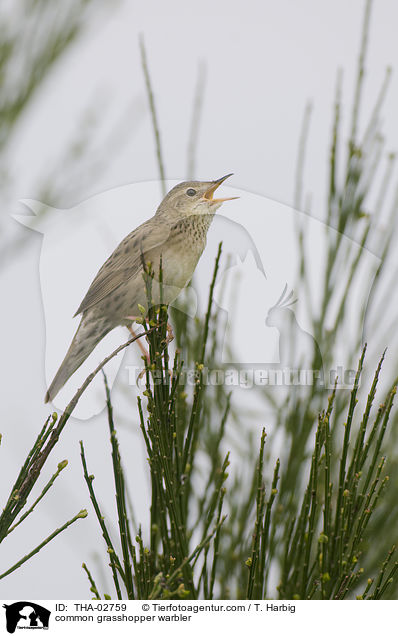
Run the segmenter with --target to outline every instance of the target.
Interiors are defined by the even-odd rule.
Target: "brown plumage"
[[[75,315],[82,314],[81,320],[68,351],[45,396],[45,402],[52,400],[71,376],[82,364],[105,335],[117,326],[131,324],[134,316],[140,315],[138,305],[147,306],[142,261],[151,262],[154,272],[158,272],[161,257],[163,277],[163,302],[170,305],[190,280],[206,244],[207,232],[215,212],[226,199],[213,199],[213,192],[230,174],[220,179],[208,182],[193,181],[180,183],[171,190],[162,201],[154,216],[130,233],[117,247],[98,272]],[[154,305],[159,303],[159,289],[155,277],[152,293]]]

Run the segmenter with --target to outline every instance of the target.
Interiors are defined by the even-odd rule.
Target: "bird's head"
[[[188,181],[180,183],[170,190],[161,203],[158,209],[157,214],[171,214],[174,210],[180,216],[187,216],[199,214],[212,214],[226,201],[238,198],[239,197],[214,198],[214,194],[217,189],[228,177],[232,176],[232,173],[213,181]]]

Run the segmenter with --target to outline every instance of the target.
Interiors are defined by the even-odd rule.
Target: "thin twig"
[[[196,152],[198,144],[200,121],[203,108],[203,101],[206,78],[206,67],[205,62],[201,61],[199,64],[197,80],[195,92],[190,131],[189,135],[187,157],[187,179],[193,179],[196,171]]]
[[[157,160],[161,182],[162,192],[164,197],[166,193],[165,174],[164,163],[162,153],[160,134],[157,117],[155,103],[149,72],[146,52],[143,35],[141,35],[139,39],[139,43],[141,54],[141,61],[144,74],[152,121],[155,138]]]
[[[87,512],[84,508],[70,520],[57,529],[52,533],[33,550],[22,558],[16,564],[0,575],[0,580],[13,572],[17,569],[32,557],[36,554],[46,545],[59,534],[76,521],[81,518],[85,518],[87,516]]]

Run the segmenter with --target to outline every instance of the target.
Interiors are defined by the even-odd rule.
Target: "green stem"
[[[57,536],[76,521],[87,516],[87,511],[84,509],[78,513],[70,520],[57,529],[52,533],[32,551],[17,562],[16,564],[0,575],[0,580],[4,578],[13,572],[35,555],[45,546]]]

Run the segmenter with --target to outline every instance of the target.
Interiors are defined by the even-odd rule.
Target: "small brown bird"
[[[126,236],[103,265],[96,276],[75,315],[82,314],[81,320],[68,351],[45,396],[45,402],[52,400],[72,375],[82,364],[105,335],[119,325],[129,326],[140,313],[138,305],[147,306],[145,283],[143,275],[143,262],[150,262],[155,273],[159,271],[160,259],[162,260],[163,288],[163,303],[168,304],[172,303],[190,280],[206,244],[207,233],[216,211],[224,201],[238,198],[232,197],[215,199],[212,194],[231,174],[209,182],[196,181],[179,183],[167,194],[159,206],[154,216]],[[160,304],[159,286],[154,281],[152,292],[152,304]]]

